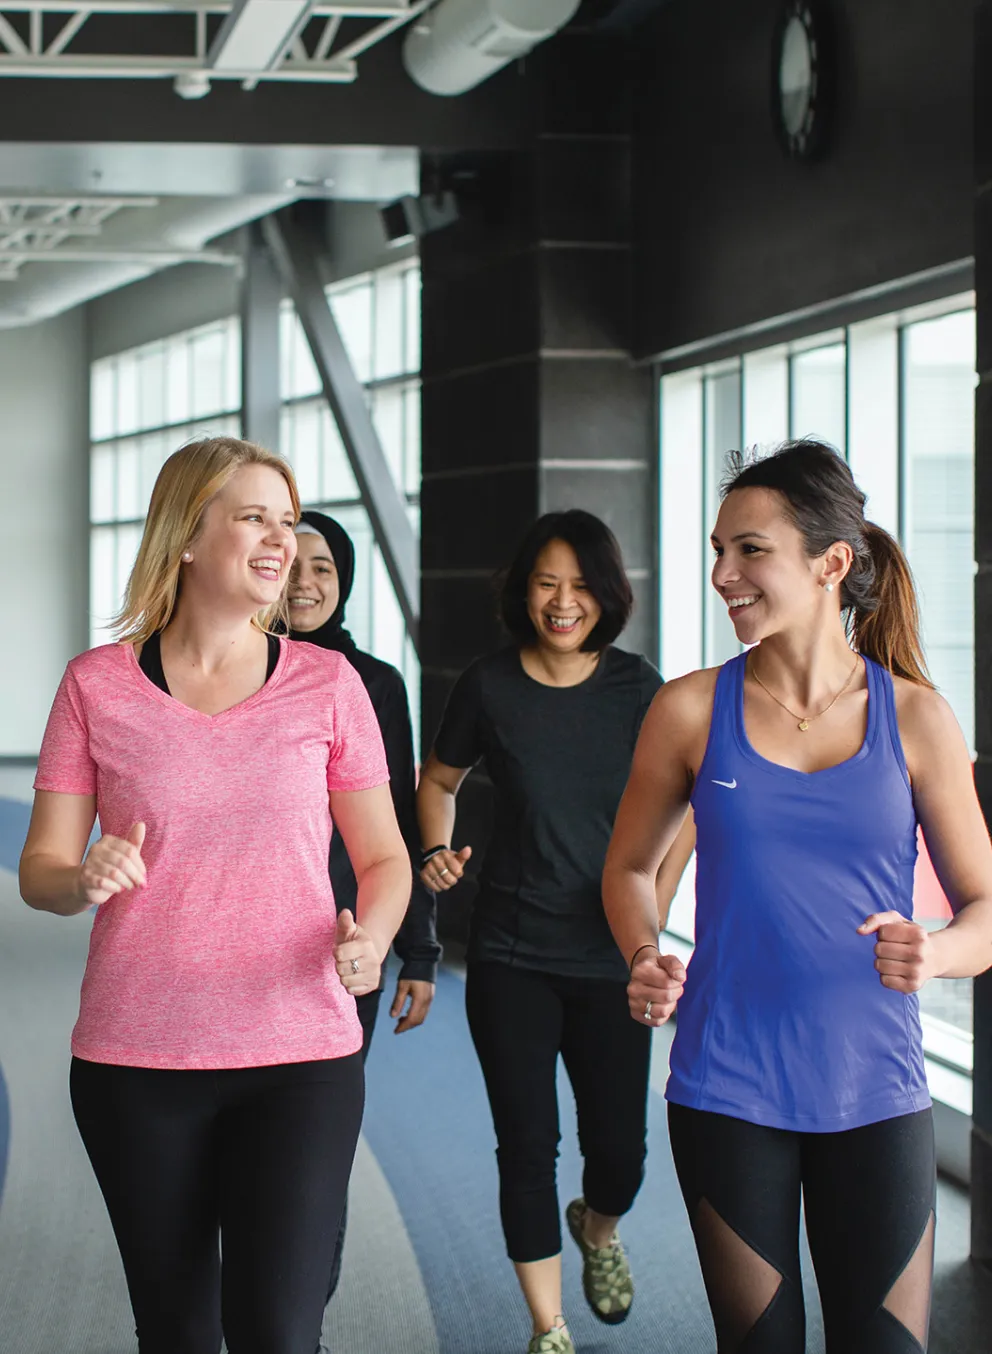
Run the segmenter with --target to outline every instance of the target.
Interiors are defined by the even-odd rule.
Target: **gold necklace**
[[[795,713],[770,691],[757,674],[752,661],[750,670],[752,676],[758,684],[774,701],[797,721],[798,730],[804,733],[808,730],[810,723],[819,718],[830,710],[843,693],[847,690],[858,668],[859,660],[856,656],[855,662],[843,685],[827,705],[813,716],[801,716]]]

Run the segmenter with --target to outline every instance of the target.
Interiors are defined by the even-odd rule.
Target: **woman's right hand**
[[[467,846],[458,851],[447,849],[431,856],[421,871],[420,878],[426,887],[435,892],[448,890],[456,885],[464,874],[464,867],[472,853],[472,848]]]
[[[80,899],[88,905],[100,905],[119,892],[147,884],[147,873],[141,854],[146,829],[144,823],[139,821],[132,825],[125,839],[105,834],[89,849],[79,869],[76,891]]]

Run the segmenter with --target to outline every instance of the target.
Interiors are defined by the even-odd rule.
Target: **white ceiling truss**
[[[347,83],[357,78],[357,57],[427,10],[434,0],[342,0],[338,3],[322,3],[318,0],[0,0],[0,77],[174,79],[178,93],[193,99],[208,93],[212,79],[236,80],[249,90],[261,81]],[[181,26],[181,51],[167,54],[148,48],[162,42],[159,32],[142,48],[142,19],[155,19],[163,15],[179,16],[189,21]],[[95,53],[85,26],[97,15],[106,34],[108,18],[113,22],[114,41],[107,41],[108,54]],[[249,65],[238,65],[237,53],[256,53]]]
[[[115,245],[87,244],[80,241],[99,240],[104,224],[123,210],[158,207],[158,200],[153,197],[123,198],[74,198],[0,196],[0,282],[16,282],[23,264],[34,262],[65,263],[133,263],[159,267],[185,262],[202,262],[235,265],[240,261],[237,255],[219,250],[188,250],[152,245],[126,249]]]

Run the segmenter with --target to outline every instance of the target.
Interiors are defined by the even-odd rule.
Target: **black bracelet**
[[[420,868],[422,869],[430,859],[440,853],[452,849],[447,845],[439,845],[422,851],[420,859]]]
[[[632,956],[629,967],[629,971],[632,973],[633,967],[638,955],[646,948],[652,948],[656,954],[660,952],[656,943],[644,943],[636,950]]]

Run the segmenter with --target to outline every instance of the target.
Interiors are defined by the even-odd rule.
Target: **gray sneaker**
[[[627,1258],[617,1233],[614,1233],[606,1247],[596,1248],[589,1245],[583,1234],[582,1226],[586,1210],[585,1200],[579,1198],[568,1204],[566,1211],[567,1226],[583,1257],[583,1289],[589,1307],[598,1319],[607,1324],[619,1324],[627,1318],[633,1300],[634,1286]]]
[[[556,1326],[543,1333],[533,1336],[528,1346],[527,1354],[575,1354],[575,1349],[566,1326]]]

